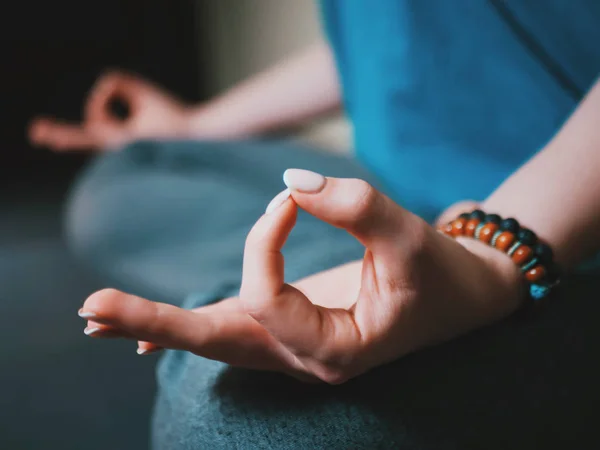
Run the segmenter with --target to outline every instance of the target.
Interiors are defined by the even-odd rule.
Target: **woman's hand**
[[[286,183],[293,191],[289,200],[286,191],[276,198],[248,235],[244,257],[244,271],[240,296],[194,311],[149,301],[111,290],[102,291],[91,296],[80,311],[82,317],[90,319],[87,330],[93,336],[123,336],[141,340],[140,348],[150,350],[162,347],[187,350],[199,355],[250,368],[281,371],[305,380],[320,380],[335,384],[414,351],[452,338],[506,316],[517,308],[523,295],[519,271],[506,255],[476,241],[464,240],[463,245],[441,234],[361,180],[326,178],[306,171],[291,170],[286,173]],[[293,284],[284,284],[284,261],[280,251],[295,223],[298,206],[334,226],[344,228],[366,247],[363,260],[320,273]]]
[[[83,121],[80,125],[49,118],[37,118],[30,124],[29,137],[32,144],[48,147],[56,151],[63,151],[87,149],[98,150],[110,150],[117,149],[132,141],[142,139],[169,139],[174,138],[216,140],[227,140],[248,138],[301,123],[322,114],[332,111],[340,105],[340,92],[336,69],[329,45],[321,41],[267,70],[245,80],[205,103],[200,105],[188,106],[157,86],[134,75],[120,72],[111,72],[101,77],[91,91],[86,102]],[[110,107],[115,98],[124,103],[129,111],[128,117],[122,120],[111,112]]]
[[[86,101],[83,123],[79,124],[68,123],[50,118],[36,118],[30,126],[29,137],[33,144],[48,147],[56,151],[63,151],[87,149],[97,150],[116,149],[134,140],[152,138],[184,138],[189,134],[188,125],[189,110],[183,103],[157,86],[137,76],[120,72],[111,72],[100,77],[92,89]],[[122,119],[114,115],[110,108],[114,100],[119,100],[128,107],[128,116]]]

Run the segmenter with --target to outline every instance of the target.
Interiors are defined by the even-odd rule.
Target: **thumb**
[[[112,71],[105,74],[98,79],[92,88],[88,96],[84,109],[84,115],[86,123],[119,123],[120,119],[113,114],[110,109],[111,102],[118,99],[126,104],[131,113],[138,105],[140,98],[151,89],[149,83],[142,79],[133,75],[119,71]]]
[[[317,173],[299,169],[287,169],[284,174],[284,182],[290,190],[297,205],[314,216],[332,225],[346,230],[355,237],[366,247],[376,252],[378,247],[383,249],[392,242],[397,244],[401,238],[403,229],[408,221],[413,220],[414,216],[399,206],[364,180],[357,179],[327,178]]]

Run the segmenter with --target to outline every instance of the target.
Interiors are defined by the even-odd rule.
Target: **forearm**
[[[237,138],[246,137],[294,125],[339,107],[340,95],[337,74],[329,46],[325,42],[321,42],[232,88],[208,103],[191,111],[190,134],[194,136],[222,138]]]
[[[572,267],[600,249],[600,81],[591,90],[565,125],[548,145],[502,184],[482,205],[482,209],[508,217],[514,217],[524,226],[532,229],[555,249],[556,259],[564,268]]]

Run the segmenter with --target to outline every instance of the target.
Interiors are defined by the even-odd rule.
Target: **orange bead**
[[[526,272],[525,276],[528,281],[532,282],[536,282],[541,280],[545,276],[546,272],[545,268],[541,265],[537,265]]]
[[[474,237],[476,229],[480,222],[478,219],[470,219],[465,226],[465,235],[469,237]]]
[[[517,265],[521,266],[529,260],[532,255],[533,251],[529,246],[521,245],[516,250],[512,255],[512,259]]]
[[[511,247],[515,240],[515,237],[513,233],[505,231],[506,232],[504,232],[498,236],[495,242],[495,247],[500,250],[504,252],[509,251],[507,250]]]
[[[452,235],[456,237],[456,236],[460,236],[464,234],[465,224],[466,226],[467,220],[464,218],[458,218],[452,222]]]
[[[452,234],[453,228],[452,223],[448,223],[440,228],[443,233],[447,235],[452,236]]]
[[[479,235],[479,239],[481,242],[488,243],[490,242],[494,234],[495,234],[499,227],[497,224],[493,223],[489,222],[491,223],[486,223],[481,229]]]

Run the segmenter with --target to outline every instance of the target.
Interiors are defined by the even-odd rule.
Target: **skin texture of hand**
[[[32,143],[39,146],[44,146],[56,151],[67,151],[87,149],[94,150],[104,150],[117,149],[134,140],[151,138],[156,139],[184,137],[188,134],[188,109],[183,103],[155,85],[134,75],[121,72],[110,72],[100,77],[91,90],[84,107],[84,119],[81,124],[69,123],[51,118],[35,118],[29,127],[29,138]],[[110,104],[116,100],[123,102],[128,107],[128,116],[123,119],[116,116],[110,109]]]
[[[186,350],[202,356],[249,368],[280,371],[304,380],[338,384],[380,365],[422,348],[445,341],[505,317],[518,307],[523,296],[519,271],[507,256],[483,244],[470,240],[457,242],[441,234],[361,180],[325,178],[311,172],[291,169],[284,178],[290,190],[279,195],[249,233],[245,247],[243,277],[240,296],[192,311],[150,301],[112,290],[99,291],[88,298],[79,315],[89,320],[86,333],[94,337],[126,337],[141,340],[140,349],[152,351],[160,347]],[[281,249],[294,226],[298,206],[333,226],[345,229],[365,246],[364,258],[291,284],[284,283],[284,262]]]

